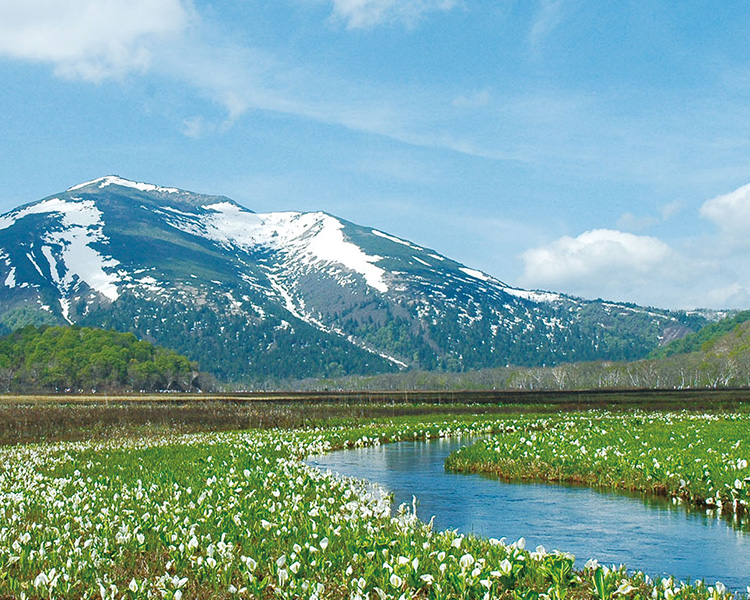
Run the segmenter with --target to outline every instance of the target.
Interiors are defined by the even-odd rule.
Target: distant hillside
[[[649,358],[655,359],[664,358],[677,354],[685,354],[709,349],[717,341],[750,319],[750,311],[742,311],[733,316],[708,325],[696,332],[687,335],[681,339],[675,340],[651,352]]]
[[[487,274],[410,241],[321,212],[255,213],[231,200],[106,175],[0,215],[0,326],[13,331],[25,325],[77,325],[125,331],[182,353],[225,382],[240,382],[248,386],[281,380],[384,373],[405,370],[464,371],[510,365],[539,366],[581,361],[639,359],[661,344],[701,328],[712,319],[697,312],[671,311],[515,288]]]
[[[628,362],[599,361],[562,364],[551,367],[511,367],[470,371],[461,373],[413,372],[372,376],[296,382],[291,387],[304,390],[328,389],[365,390],[575,390],[610,389],[683,389],[750,388],[750,310],[710,326],[688,338],[685,344],[672,344],[668,356]]]
[[[139,340],[132,334],[75,326],[50,327],[30,325],[0,338],[0,391],[43,392],[129,390],[189,390],[199,385],[197,365],[173,351]]]

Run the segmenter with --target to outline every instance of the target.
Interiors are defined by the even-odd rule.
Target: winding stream
[[[530,550],[541,544],[548,550],[558,549],[573,553],[579,566],[591,557],[603,564],[626,564],[628,568],[641,570],[654,577],[672,575],[684,581],[704,579],[709,586],[720,580],[730,589],[745,591],[750,582],[750,534],[736,530],[720,519],[684,509],[666,502],[597,491],[585,488],[543,484],[514,484],[480,476],[446,473],[443,464],[449,453],[471,440],[463,439],[403,442],[367,448],[339,451],[308,459],[311,465],[377,483],[394,495],[394,505],[412,502],[412,494],[418,498],[418,516],[425,522],[433,516],[436,529],[453,529],[486,537],[507,538],[508,542],[524,537]]]

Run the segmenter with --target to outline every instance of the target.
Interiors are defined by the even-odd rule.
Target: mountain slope
[[[327,214],[287,212],[257,214],[224,197],[209,196],[107,176],[18,208],[0,217],[0,324],[13,329],[26,323],[74,323],[117,328],[176,349],[224,379],[239,380],[381,372],[413,366],[425,369],[462,370],[510,364],[537,365],[579,360],[640,358],[664,340],[680,336],[706,324],[702,316],[517,289],[428,249],[371,228],[362,227]]]
[[[703,349],[708,349],[718,341],[750,319],[750,311],[741,311],[733,316],[722,319],[717,322],[707,325],[699,331],[689,334],[682,338],[671,342],[658,348],[651,352],[650,358],[663,358],[677,354],[683,354],[697,352]]]

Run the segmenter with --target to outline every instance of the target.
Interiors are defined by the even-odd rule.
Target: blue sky
[[[745,2],[600,2],[573,0],[215,0],[0,0],[0,212],[106,174],[231,197],[255,211],[321,210],[407,238],[516,285],[673,308],[750,308],[750,169],[750,9]]]

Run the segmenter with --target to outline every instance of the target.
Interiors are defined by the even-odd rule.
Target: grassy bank
[[[405,417],[321,428],[196,434],[8,447],[0,455],[0,598],[167,598],[308,598],[312,599],[501,598],[511,600],[615,598],[723,598],[723,589],[681,585],[669,579],[653,583],[641,573],[628,575],[624,568],[610,570],[593,563],[576,572],[571,555],[524,549],[522,542],[510,544],[433,530],[405,511],[391,516],[388,503],[356,481],[335,478],[305,465],[302,459],[312,453],[403,439],[487,433],[520,429],[526,417]]]
[[[518,421],[516,430],[481,442],[453,453],[446,461],[446,467],[455,471],[490,473],[509,480],[568,482],[600,487],[638,491],[670,497],[697,507],[733,514],[738,523],[747,518],[750,501],[750,417],[747,413],[659,413],[639,411],[631,414],[596,412],[531,418]]]

